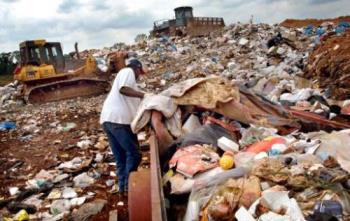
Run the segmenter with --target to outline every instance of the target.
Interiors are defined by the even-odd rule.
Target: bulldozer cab
[[[63,72],[65,67],[65,62],[60,42],[47,42],[44,40],[35,40],[33,41],[26,41],[21,43],[20,46],[21,65],[24,66],[29,65],[33,65],[38,66],[46,64],[47,65],[53,65],[56,71],[56,73]]]

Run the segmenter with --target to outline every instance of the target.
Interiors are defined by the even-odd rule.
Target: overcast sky
[[[255,22],[278,23],[287,18],[326,18],[350,14],[350,0],[0,0],[0,52],[17,50],[20,42],[25,40],[42,39],[62,42],[65,54],[73,49],[73,44],[77,41],[81,50],[88,48],[101,48],[105,46],[111,46],[117,42],[132,43],[138,33],[148,33],[152,28],[153,21],[168,18],[174,18],[173,8],[180,6],[188,5],[194,7],[194,16],[213,16],[224,17],[226,24],[238,21],[247,22],[252,14]]]

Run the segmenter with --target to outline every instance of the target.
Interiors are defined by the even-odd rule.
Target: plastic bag
[[[169,180],[171,184],[171,194],[177,194],[190,193],[194,184],[196,180],[207,179],[211,179],[217,175],[222,173],[225,171],[219,167],[215,168],[199,174],[195,176],[192,178],[186,179],[183,175],[179,174],[176,174],[170,178],[169,179]]]
[[[165,166],[175,153],[179,147],[185,147],[198,144],[204,144],[213,145],[214,147],[218,147],[218,139],[224,136],[225,137],[233,141],[237,141],[237,139],[231,135],[229,133],[226,129],[216,124],[206,124],[192,132],[187,134],[183,137],[177,140],[168,147],[166,151],[161,156],[161,165]]]
[[[260,141],[267,137],[276,135],[278,131],[276,130],[278,129],[272,128],[258,127],[254,125],[249,125],[251,126],[247,129],[242,129],[241,134],[242,132],[242,137],[239,142],[241,146],[248,146],[255,143],[255,142]]]
[[[201,207],[207,203],[216,189],[218,185],[219,185],[225,181],[230,178],[238,178],[243,176],[247,174],[247,170],[243,168],[234,168],[234,169],[226,171],[217,175],[213,177],[206,178],[200,179],[195,182],[190,195],[185,216],[183,221],[195,221],[199,220],[199,214]]]
[[[236,139],[230,135],[228,131],[224,128],[218,125],[214,124],[207,124],[197,129],[191,133],[187,134],[186,135],[180,143],[180,146],[187,146],[197,144],[211,144],[216,147],[218,147],[218,139],[222,137],[225,137],[233,141],[236,141]]]
[[[253,166],[254,162],[254,158],[256,154],[255,153],[245,152],[240,152],[234,155],[234,159],[236,167],[242,167],[246,168],[250,170]]]
[[[265,152],[269,151],[272,147],[273,145],[278,144],[285,144],[286,142],[287,141],[283,138],[281,137],[269,137],[259,142],[255,143],[249,147],[248,147],[246,151],[249,152],[256,153],[256,154],[261,152]]]
[[[176,151],[169,162],[169,167],[172,168],[176,166],[176,171],[190,178],[194,176],[195,174],[209,170],[218,166],[219,156],[217,153],[210,148],[199,145],[193,145],[187,147],[181,148]]]
[[[9,129],[14,129],[16,128],[16,124],[15,122],[5,121],[6,122],[1,122],[0,125],[0,131],[11,130]]]
[[[15,215],[14,220],[21,221],[25,221],[29,220],[29,216],[26,210],[23,209],[21,210]]]
[[[190,116],[184,124],[182,128],[182,130],[183,134],[187,134],[191,132],[196,130],[198,128],[202,126],[197,116],[196,116],[192,114]]]

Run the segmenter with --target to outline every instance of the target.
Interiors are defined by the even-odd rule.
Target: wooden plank
[[[163,189],[161,183],[161,176],[160,163],[159,156],[158,143],[156,138],[154,134],[153,133],[149,140],[150,146],[151,168],[151,199],[152,217],[152,221],[167,221],[166,212],[165,210],[164,199]]]
[[[147,170],[143,170],[131,173],[129,177],[129,190],[128,199],[129,221],[137,221],[141,220],[146,221],[152,221],[151,214],[151,202],[150,171],[148,168]]]

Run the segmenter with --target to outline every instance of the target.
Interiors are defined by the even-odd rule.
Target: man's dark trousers
[[[128,178],[131,171],[136,171],[141,161],[142,156],[139,149],[139,143],[138,145],[137,135],[132,132],[130,125],[120,124],[108,122],[104,122],[102,126],[104,130],[107,135],[109,142],[111,148],[116,161],[117,167],[118,184],[119,188],[119,192],[127,192],[128,188]]]

